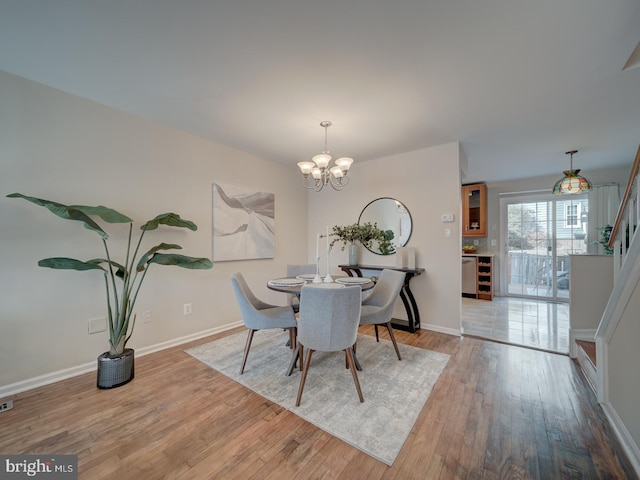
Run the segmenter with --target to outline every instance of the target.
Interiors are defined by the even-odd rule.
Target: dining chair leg
[[[307,353],[304,362],[304,368],[303,368],[299,386],[296,402],[296,406],[300,405],[302,395],[306,379],[313,351],[312,349],[307,349]]]
[[[379,342],[379,338],[378,325],[376,324],[375,323],[374,327],[376,339],[376,342]]]
[[[292,373],[297,363],[299,357],[300,359],[300,364],[302,368],[302,360],[300,356],[299,345],[298,347],[297,345],[292,354],[292,358],[291,358],[289,366],[286,373],[286,376],[290,376]]]
[[[345,349],[350,366],[351,371],[361,404],[364,400],[359,381],[354,361],[353,352],[351,348]]]
[[[386,325],[387,328],[392,342],[396,352],[399,361],[403,360],[402,359],[399,350],[392,327],[391,322],[388,322]]]
[[[355,364],[358,370],[362,370],[356,356],[357,340],[352,347],[351,347],[355,361]],[[346,353],[345,355],[345,368],[348,369],[349,367],[348,359]]]
[[[302,371],[304,362],[303,363],[304,347],[301,343],[298,342],[297,345],[298,345],[299,353],[299,358],[300,362],[299,367],[300,371]]]
[[[248,356],[253,336],[256,330],[252,329],[249,329],[249,331],[247,339],[245,346],[242,364],[241,366],[240,375],[242,375],[244,371]]]
[[[296,345],[294,328],[293,327],[286,329],[288,330],[289,338],[287,345],[291,350],[294,350]]]

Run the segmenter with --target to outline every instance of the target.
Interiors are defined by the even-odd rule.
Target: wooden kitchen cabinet
[[[485,184],[462,185],[462,237],[487,237],[487,188]]]

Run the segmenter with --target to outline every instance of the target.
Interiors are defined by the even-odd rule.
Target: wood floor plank
[[[396,331],[397,342],[448,354],[450,358],[394,464],[389,467],[202,364],[183,350],[241,330],[235,330],[136,359],[136,378],[129,384],[113,390],[97,390],[93,372],[12,396],[15,408],[0,415],[0,452],[7,454],[65,453],[78,455],[80,479],[167,479],[190,480],[220,478],[232,480],[293,478],[300,479],[464,479],[637,478],[612,436],[611,429],[578,367],[568,357],[465,337],[461,338],[422,330],[415,334]],[[373,335],[373,327],[363,327],[360,333]]]

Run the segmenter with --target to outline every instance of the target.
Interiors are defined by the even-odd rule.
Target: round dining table
[[[341,276],[333,277],[333,282],[326,283],[324,282],[313,283],[312,276],[303,276],[302,278],[296,277],[285,277],[272,279],[267,282],[267,287],[272,290],[295,295],[300,296],[303,285],[311,285],[318,286],[322,288],[338,288],[349,285],[359,285],[363,291],[371,289],[375,285],[373,281],[365,277],[359,277]]]
[[[305,276],[298,277],[287,277],[272,279],[267,282],[267,287],[272,290],[284,293],[292,294],[300,297],[302,291],[302,287],[306,285],[313,285],[322,288],[340,288],[344,286],[356,285],[361,287],[362,291],[371,290],[375,284],[371,279],[364,277],[339,276],[333,278],[333,282],[313,282],[313,275],[309,276]],[[292,373],[299,356],[297,345],[286,375],[288,376]],[[352,348],[355,364],[358,371],[362,370],[355,354],[355,349]]]

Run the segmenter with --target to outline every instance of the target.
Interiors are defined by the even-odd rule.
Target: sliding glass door
[[[551,195],[537,195],[524,197],[506,197],[501,200],[503,239],[502,278],[506,279],[506,295],[529,297],[550,300],[569,300],[569,254],[586,254],[588,241],[586,235],[587,227],[588,200],[586,195],[563,197]]]

